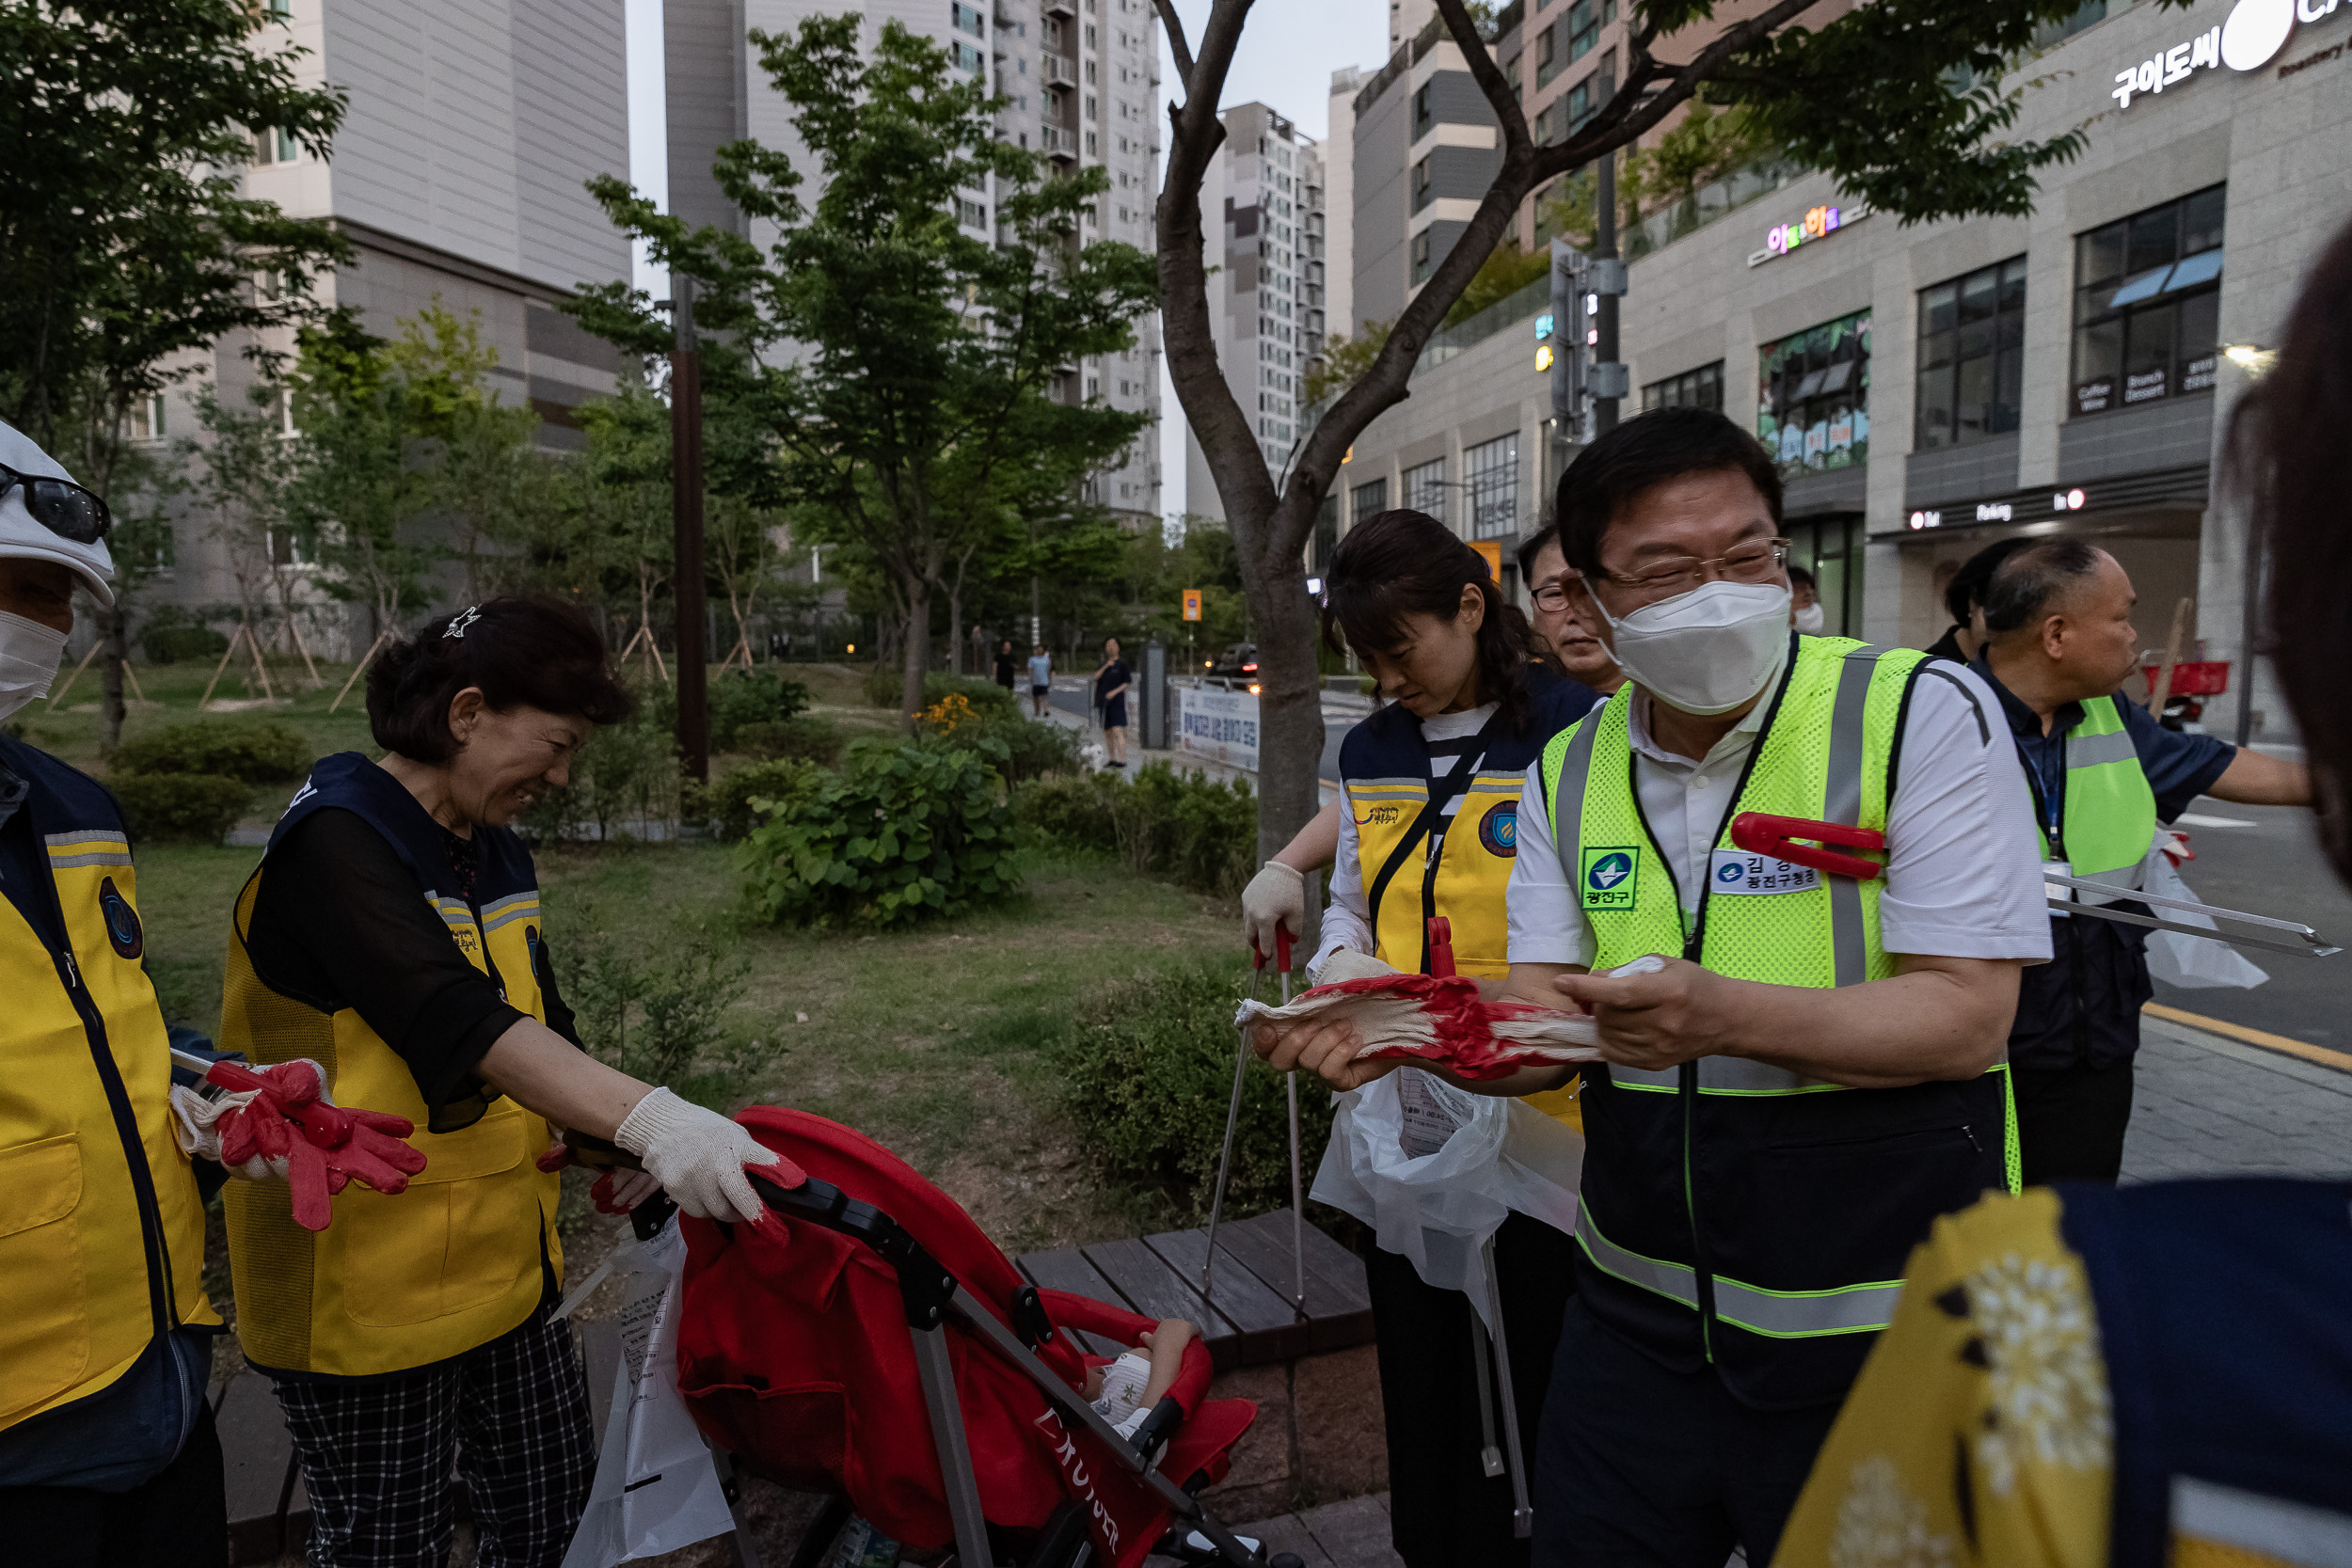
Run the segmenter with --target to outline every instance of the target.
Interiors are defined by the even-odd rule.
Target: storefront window
[[[2079,417],[2213,388],[2217,372],[2218,290],[2222,266],[2226,186],[2214,187],[2076,236],[2072,412]]]
[[[1757,436],[1775,455],[1784,475],[1791,477],[1867,461],[1870,313],[1865,310],[1767,344],[1760,350]]]
[[[1642,407],[1644,411],[1663,407],[1694,406],[1720,412],[1723,407],[1723,361],[1718,361],[1645,386],[1642,388]]]
[[[2026,259],[2018,256],[1919,293],[1919,362],[1916,404],[1916,451],[1965,444],[2019,428],[2022,395],[2022,352]]]
[[[1403,508],[1422,512],[1441,522],[1446,520],[1445,497],[1445,462],[1442,458],[1405,470],[1402,476]]]
[[[1863,550],[1861,519],[1834,517],[1810,521],[1793,520],[1784,524],[1784,531],[1790,541],[1789,564],[1808,569],[1815,578],[1819,600],[1824,611],[1824,636],[1856,636],[1860,625]]]
[[[1350,493],[1350,523],[1359,523],[1387,509],[1387,490],[1385,477],[1354,486]]]
[[[1518,459],[1517,432],[1465,450],[1464,467],[1471,515],[1472,538],[1508,537],[1518,531]]]

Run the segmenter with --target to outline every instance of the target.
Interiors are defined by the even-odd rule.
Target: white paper
[[[614,1568],[618,1563],[667,1553],[735,1528],[712,1456],[676,1387],[679,1283],[687,1253],[674,1215],[654,1238],[616,1254],[612,1266],[627,1279],[628,1295],[619,1316],[621,1342],[613,1399],[589,1502],[562,1568]]]

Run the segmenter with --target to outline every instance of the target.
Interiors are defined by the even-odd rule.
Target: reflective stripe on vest
[[[2065,855],[2077,877],[2096,877],[2136,889],[2158,823],[2154,800],[2130,735],[2112,695],[2083,701],[2083,717],[2063,738],[2064,775],[2063,831]],[[2037,841],[2043,860],[2053,858],[2043,823],[2036,821]]]
[[[1832,1290],[1803,1291],[1773,1291],[1716,1275],[1711,1276],[1717,1318],[1770,1338],[1789,1338],[1881,1330],[1890,1322],[1902,1284],[1900,1280],[1874,1282]],[[1697,1273],[1688,1265],[1649,1258],[1619,1246],[1603,1236],[1585,1207],[1580,1206],[1575,1235],[1595,1265],[1608,1274],[1697,1310]]]

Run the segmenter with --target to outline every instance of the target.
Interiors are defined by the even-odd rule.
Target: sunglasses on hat
[[[47,530],[64,539],[80,544],[95,544],[111,530],[112,518],[106,503],[97,494],[72,481],[47,476],[28,475],[0,464],[0,498],[21,487],[27,512]]]

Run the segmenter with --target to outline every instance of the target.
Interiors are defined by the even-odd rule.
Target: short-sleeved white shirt
[[[1900,764],[1885,829],[1888,853],[1880,909],[1882,945],[1890,953],[2045,962],[2051,956],[2049,923],[2035,844],[2031,804],[1999,702],[1979,677],[1963,666],[1931,658],[1916,677],[1900,735]],[[1694,911],[1701,878],[1763,721],[1761,703],[1698,762],[1661,749],[1649,736],[1649,694],[1634,690],[1629,728],[1637,797],[1682,896],[1686,918]],[[1518,820],[1517,852],[1508,888],[1509,961],[1585,965],[1596,948],[1574,891],[1575,844],[1564,852],[1553,841],[1539,760],[1528,768]]]

